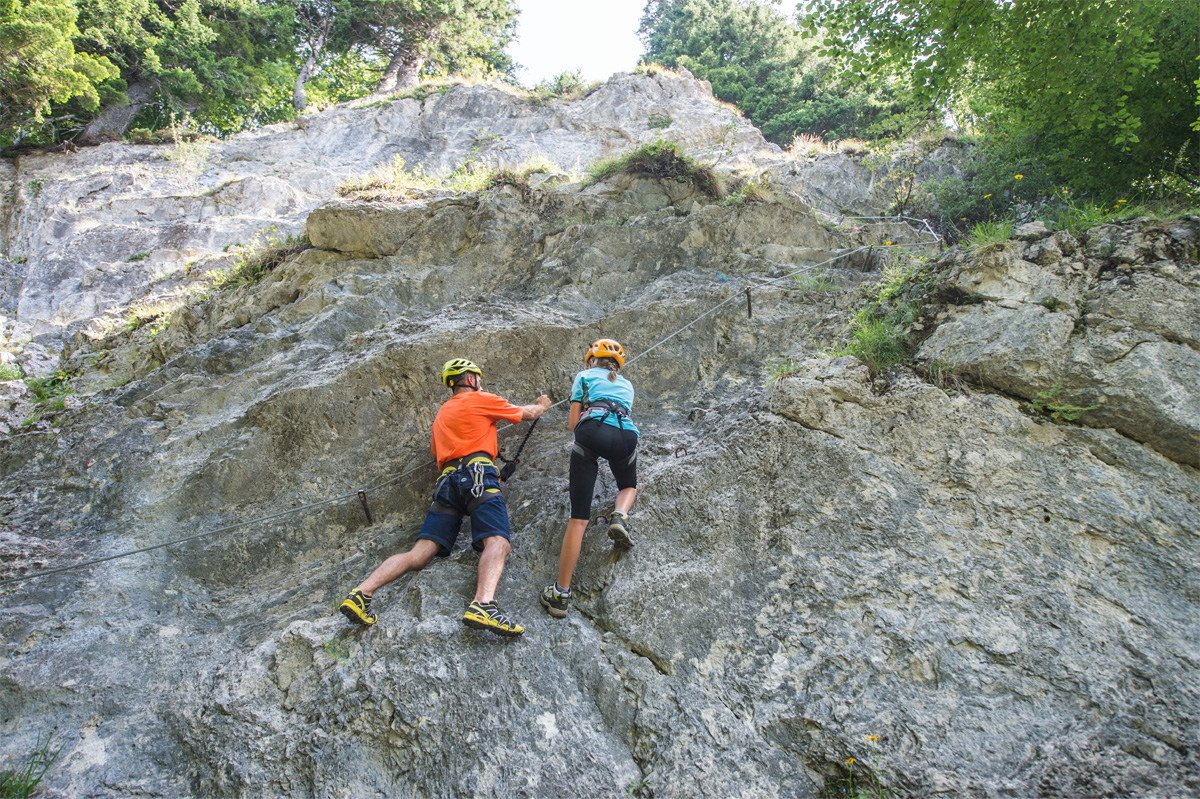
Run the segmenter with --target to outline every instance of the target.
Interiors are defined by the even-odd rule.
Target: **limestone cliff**
[[[1079,239],[1033,226],[993,252],[944,251],[917,227],[872,219],[841,226],[812,208],[875,211],[869,171],[851,157],[789,160],[686,76],[619,76],[583,101],[537,108],[487,87],[312,116],[300,128],[267,130],[209,146],[204,164],[186,176],[157,149],[124,145],[20,160],[7,213],[7,331],[28,340],[23,363],[77,367],[87,391],[67,412],[0,444],[0,580],[197,536],[192,540],[0,587],[0,765],[22,758],[54,726],[65,749],[45,780],[46,796],[814,797],[849,772],[874,775],[898,797],[1182,796],[1200,793],[1200,591],[1200,403],[1197,373],[1200,220],[1105,228]],[[379,624],[362,632],[331,611],[380,559],[411,544],[429,500],[428,426],[444,394],[436,370],[452,355],[481,363],[490,389],[523,404],[544,390],[561,402],[587,343],[603,334],[629,349],[642,442],[634,550],[617,554],[598,524],[586,536],[570,617],[554,621],[538,605],[537,592],[553,575],[567,510],[565,413],[559,405],[531,437],[516,478],[505,485],[515,544],[498,596],[529,631],[511,642],[465,628],[458,619],[473,590],[476,558],[467,546],[378,593]],[[481,145],[522,157],[537,151],[582,164],[664,134],[712,164],[734,148],[740,172],[772,175],[773,202],[720,204],[684,184],[635,177],[367,204],[330,199],[339,181],[393,157],[448,168]],[[937,278],[917,357],[962,377],[950,392],[902,368],[878,375],[851,357],[825,358],[886,264],[920,255]],[[157,292],[186,287],[237,243],[269,224],[307,234],[312,246],[253,285],[191,299],[153,331],[99,324]],[[1048,391],[1059,403],[1099,408],[1057,425],[1029,406]],[[603,478],[595,511],[606,512],[615,487]],[[501,432],[510,455],[527,426]]]

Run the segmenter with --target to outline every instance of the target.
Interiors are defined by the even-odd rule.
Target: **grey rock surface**
[[[1084,424],[1111,428],[1151,446],[1178,462],[1200,467],[1200,267],[1195,259],[1200,238],[1200,221],[1194,219],[1149,226],[1127,225],[1092,229],[1086,248],[1065,232],[1051,234],[1041,223],[1026,225],[1018,231],[1022,239],[977,257],[967,257],[952,265],[945,292],[969,304],[952,306],[918,353],[922,359],[947,365],[1006,393],[1056,406],[1090,408],[1079,417]]]
[[[953,397],[902,369],[878,376],[851,357],[829,358],[882,265],[858,246],[923,239],[900,224],[829,230],[803,202],[719,206],[684,186],[626,177],[523,194],[513,188],[396,203],[316,203],[298,175],[325,165],[279,161],[279,179],[308,197],[294,202],[284,187],[230,188],[221,203],[293,213],[315,245],[253,284],[186,303],[159,326],[74,340],[64,361],[89,388],[68,413],[0,445],[0,580],[155,547],[0,588],[0,767],[22,760],[52,728],[65,748],[44,782],[47,797],[471,796],[816,797],[849,773],[875,775],[896,797],[1185,796],[1200,793],[1200,634],[1200,473],[1157,432],[1173,412],[1180,440],[1193,433],[1185,371],[1196,333],[1194,222],[1095,230],[1085,242],[1048,232],[995,253],[947,253],[941,294],[947,301],[924,346],[926,359],[961,356],[979,382]],[[464,628],[459,618],[473,591],[477,558],[467,546],[378,592],[379,624],[360,631],[334,612],[343,595],[385,557],[412,544],[429,501],[429,425],[444,394],[437,370],[458,354],[481,363],[489,388],[521,404],[544,390],[561,403],[590,340],[614,336],[628,348],[642,438],[634,550],[617,553],[599,523],[588,529],[567,619],[546,616],[536,594],[553,576],[568,510],[565,414],[559,405],[531,437],[516,478],[505,485],[515,544],[497,596],[528,632],[514,641]],[[318,115],[287,135],[323,143],[327,160],[374,146],[357,117],[426,128],[463,145],[479,113],[500,126],[505,99],[475,88],[420,107],[412,101]],[[1054,425],[1022,401],[1062,382],[1065,398],[1084,397],[1086,368],[1125,421]],[[107,221],[70,235],[81,253],[133,232]],[[588,114],[620,120],[627,106],[597,95]],[[97,293],[129,291],[119,268],[97,276]],[[607,513],[616,487],[603,468],[594,512]],[[652,99],[668,79],[619,78]],[[1171,382],[1181,390],[1142,407],[1130,400]],[[525,425],[501,431],[502,451],[513,454]],[[105,144],[114,159],[135,165],[135,149]],[[1138,341],[1140,363],[1118,354],[1120,341]]]

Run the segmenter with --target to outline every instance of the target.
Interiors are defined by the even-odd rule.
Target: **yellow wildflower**
[[[846,760],[846,763],[851,765],[856,762],[856,758],[850,758]]]
[[[991,198],[989,197],[994,196],[990,193],[985,195],[984,194],[984,199]]]
[[[867,740],[872,741],[876,741],[880,738],[879,737],[878,735],[869,735],[871,736],[867,736]]]
[[[1017,174],[1013,177],[1018,180],[1023,179],[1024,176],[1021,174]]]
[[[891,240],[887,240],[886,242],[885,240],[885,245],[889,246],[893,243],[892,242]]]
[[[1127,202],[1127,200],[1121,199],[1123,200],[1118,200],[1118,204],[1122,204]]]

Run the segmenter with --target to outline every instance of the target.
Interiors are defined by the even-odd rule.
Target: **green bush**
[[[1012,235],[1013,225],[1011,221],[1003,221],[999,222],[980,222],[971,228],[964,240],[967,247],[976,252],[981,252],[996,248],[1009,240]]]
[[[1048,418],[1056,424],[1076,423],[1082,413],[1093,410],[1098,409],[1100,405],[1086,406],[1087,407],[1061,403],[1060,398],[1063,388],[1060,384],[1046,391],[1038,392],[1030,404],[1031,408],[1037,413]]]
[[[855,356],[875,372],[881,372],[892,366],[908,359],[912,352],[905,340],[907,327],[912,322],[912,313],[908,307],[881,312],[878,307],[868,307],[857,312],[851,319],[851,339],[841,353]]]
[[[854,355],[874,372],[881,372],[892,366],[909,360],[915,349],[915,342],[910,334],[911,327],[927,304],[941,276],[941,272],[934,272],[931,264],[919,259],[907,258],[894,261],[885,267],[876,295],[852,316],[850,322],[850,339],[835,355]]]
[[[572,101],[584,98],[600,86],[603,82],[584,83],[580,69],[561,73],[553,78],[541,81],[533,90],[532,94],[535,104],[544,104],[554,100],[561,100]]]
[[[691,184],[700,191],[716,199],[720,199],[725,196],[724,185],[712,168],[698,164],[690,158],[681,154],[673,142],[659,140],[621,156],[599,162],[589,169],[586,184],[596,183],[618,174],[636,175]]]

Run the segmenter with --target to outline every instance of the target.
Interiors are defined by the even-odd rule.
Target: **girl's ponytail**
[[[594,359],[594,366],[598,366],[609,370],[608,379],[611,382],[615,382],[621,367],[614,358],[602,357]]]

